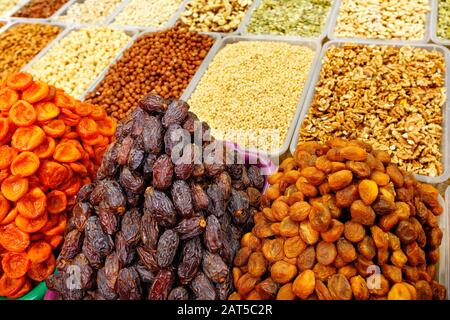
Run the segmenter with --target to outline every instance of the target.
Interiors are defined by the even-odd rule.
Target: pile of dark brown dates
[[[57,262],[58,272],[47,280],[47,286],[58,294],[60,299],[162,299],[182,300],[187,299],[225,299],[234,290],[231,271],[231,266],[243,234],[252,228],[253,214],[260,206],[261,194],[265,181],[257,164],[252,165],[246,164],[236,151],[231,150],[209,136],[209,127],[190,112],[188,104],[179,100],[166,101],[157,96],[147,96],[140,103],[118,126],[115,141],[108,148],[98,171],[96,182],[82,187],[69,220],[64,243]]]

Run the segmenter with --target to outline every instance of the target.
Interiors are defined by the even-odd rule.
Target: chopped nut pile
[[[131,37],[124,31],[105,27],[90,27],[72,31],[65,37],[58,42],[40,59],[31,67],[30,71],[35,77],[58,86],[74,97],[79,98],[85,93],[89,86],[117,54],[119,50],[125,46]]]
[[[357,140],[349,141],[333,137],[326,145],[313,141],[300,144],[292,157],[284,160],[276,173],[268,177],[269,187],[261,198],[261,211],[254,214],[255,225],[250,233],[245,234],[241,240],[241,248],[234,258],[233,279],[236,290],[228,299],[260,300],[265,299],[290,300],[298,299],[305,300],[447,300],[447,288],[436,280],[438,276],[437,266],[439,262],[443,231],[439,226],[438,219],[444,212],[438,197],[438,192],[433,186],[417,182],[412,174],[401,171],[391,160],[387,152],[376,150],[370,145]]]
[[[283,1],[273,0],[262,0],[260,5],[254,12],[246,28],[248,33],[255,34],[266,34],[289,35],[293,35],[305,37],[316,37],[320,35],[324,28],[333,2],[332,0],[317,0],[313,1],[307,0],[287,0]]]
[[[438,37],[443,39],[450,40],[450,0],[438,0],[438,8],[437,35]]]
[[[431,11],[429,0],[342,0],[334,32],[336,37],[349,38],[365,38],[388,39],[415,40],[419,40],[424,38],[426,27],[427,14]]]
[[[281,42],[243,41],[227,45],[218,53],[209,66],[189,100],[192,110],[203,120],[209,123],[216,138],[237,142],[242,146],[267,151],[276,151],[283,145],[303,89],[314,55],[314,51],[308,47]]]
[[[375,148],[389,152],[392,157],[392,161],[406,171],[429,176],[441,175],[443,171],[442,154],[440,149],[442,134],[443,112],[442,108],[446,99],[444,84],[445,72],[445,61],[442,53],[408,46],[401,47],[348,44],[341,46],[330,46],[324,57],[319,81],[316,85],[316,92],[300,132],[299,141],[315,140],[326,141],[331,136],[358,139],[368,142]]]
[[[22,68],[43,49],[63,30],[59,27],[45,24],[19,24],[13,26],[0,34],[0,81],[2,82],[6,81],[7,77],[12,74],[17,72]]]
[[[76,2],[68,8],[67,12],[63,15],[56,18],[58,20],[66,22],[91,23],[102,22],[106,18],[107,18],[122,0],[87,0],[83,2]]]
[[[169,20],[175,13],[181,4],[183,0],[132,0],[116,18],[113,24],[147,27],[160,27],[169,21]]]
[[[194,31],[201,31],[205,32],[209,31],[216,32],[233,32],[238,28],[251,4],[252,4],[253,0],[192,0],[187,4],[186,9],[181,15],[181,21],[190,26],[190,29]]]

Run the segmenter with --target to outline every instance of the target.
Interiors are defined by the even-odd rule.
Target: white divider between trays
[[[128,28],[117,26],[86,25],[79,25],[67,27],[65,23],[51,22],[47,22],[49,23],[44,23],[49,25],[66,26],[64,31],[59,34],[51,43],[30,61],[27,65],[22,68],[22,71],[26,71],[30,69],[36,63],[48,53],[56,44],[70,33],[70,32],[87,28],[92,27],[105,27],[124,31],[131,37],[125,47],[119,50],[115,57],[111,61],[116,61],[118,55],[123,53],[124,49],[128,47],[134,40],[138,35],[135,30],[129,30]],[[109,67],[112,63],[112,62],[107,65],[103,71],[92,80],[91,85],[88,86],[83,95],[79,97],[74,97],[77,99],[84,100],[85,97],[89,90],[96,81],[100,75],[104,74]]]
[[[430,36],[431,16],[432,16],[431,12],[428,13],[425,25],[425,29],[424,38],[417,40],[387,40],[375,38],[374,39],[368,38],[361,38],[357,37],[353,38],[346,38],[335,36],[334,32],[339,15],[340,7],[342,3],[342,0],[336,0],[335,9],[332,16],[327,33],[328,39],[333,40],[343,40],[347,42],[358,41],[362,41],[369,40],[381,42],[385,44],[393,44],[397,43],[401,41],[407,42],[410,44],[422,44],[430,42]],[[430,7],[433,7],[433,2],[437,0],[429,0]]]
[[[438,0],[435,1],[433,1],[433,6],[431,18],[431,39],[434,43],[445,46],[450,47],[450,39],[445,39],[439,38],[437,34],[438,24]]]
[[[316,85],[319,79],[323,63],[323,59],[326,52],[331,46],[341,46],[347,43],[369,45],[387,45],[399,47],[406,46],[435,50],[442,52],[444,56],[446,70],[445,75],[446,101],[442,108],[443,116],[443,122],[442,126],[443,130],[441,144],[442,162],[444,170],[442,175],[433,177],[415,174],[416,179],[422,182],[431,183],[440,183],[445,181],[450,178],[450,92],[450,51],[446,48],[442,46],[433,44],[416,44],[408,42],[403,42],[399,41],[388,43],[376,40],[346,40],[340,39],[327,42],[322,48],[316,70],[311,80],[304,106],[298,120],[290,147],[291,154],[293,154],[298,143],[299,132],[303,121],[309,111],[311,103],[315,94]]]
[[[450,290],[450,225],[450,187],[448,187],[445,193],[445,202],[439,194],[439,203],[444,207],[444,212],[438,217],[439,225],[443,233],[443,236],[439,252],[440,256],[440,260],[438,265],[437,276],[439,282],[447,288],[447,290]],[[450,296],[448,293],[447,297],[450,301]]]
[[[221,39],[217,46],[213,47],[199,68],[188,86],[181,97],[182,100],[188,101],[190,97],[197,87],[201,79],[212,61],[218,52],[229,43],[234,43],[242,41],[265,41],[284,42],[301,46],[306,46],[315,51],[314,57],[312,62],[302,91],[300,94],[295,113],[282,147],[275,152],[269,152],[261,150],[250,149],[249,152],[260,153],[269,158],[277,164],[280,157],[288,151],[289,147],[298,119],[303,108],[305,99],[311,83],[313,75],[319,61],[319,57],[321,45],[318,41],[296,37],[255,35],[242,36],[232,35]]]
[[[328,12],[325,24],[323,27],[321,34],[317,37],[306,38],[299,36],[298,37],[299,38],[316,40],[322,43],[326,39],[327,35],[332,18],[335,13],[337,2],[337,0],[333,0],[332,5]],[[257,34],[247,33],[246,29],[252,17],[254,12],[259,8],[264,0],[255,0],[251,7],[249,11],[246,15],[238,30],[238,34],[242,35],[247,36],[257,35]],[[277,36],[281,36],[279,35],[271,34],[259,34],[258,35]],[[290,37],[297,37],[293,35]]]
[[[119,52],[116,56],[110,63],[99,75],[96,79],[86,91],[84,95],[81,100],[84,100],[88,93],[93,92],[100,83],[105,77],[112,65],[114,65],[117,61],[121,59],[125,51],[133,45],[137,39],[146,34],[154,32],[160,32],[165,30],[160,30],[158,31],[143,31],[136,33],[127,45],[123,48]],[[216,40],[213,45],[199,67],[196,73],[191,81],[193,80],[205,61],[209,58],[215,46],[217,46],[220,39],[221,39],[220,35],[214,33],[204,32],[200,32],[200,34],[204,34],[209,36]]]
[[[116,5],[113,11],[99,22],[93,23],[82,23],[78,21],[61,21],[57,19],[60,17],[66,15],[68,11],[74,4],[78,3],[82,3],[87,0],[71,0],[56,12],[50,19],[52,21],[61,23],[62,22],[67,24],[73,27],[79,27],[77,28],[92,26],[109,26],[109,23],[113,18],[121,9],[125,5],[130,1],[128,0],[124,0]],[[130,30],[132,28],[126,28]]]

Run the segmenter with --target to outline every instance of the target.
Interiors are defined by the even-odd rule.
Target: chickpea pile
[[[412,174],[402,172],[391,160],[388,152],[372,150],[369,144],[354,140],[349,141],[334,137],[324,145],[314,141],[302,143],[297,147],[293,158],[288,158],[281,163],[279,171],[268,178],[270,186],[262,198],[262,211],[254,215],[255,227],[241,239],[241,248],[237,253],[234,261],[233,278],[236,290],[228,299],[274,299],[283,300],[306,299],[333,300],[404,299],[447,299],[447,289],[435,280],[439,249],[443,234],[438,225],[438,216],[444,212],[438,201],[438,192],[433,186],[417,182]]]
[[[56,263],[53,252],[60,247],[67,222],[67,213],[71,211],[77,194],[82,185],[89,183],[94,176],[105,152],[115,133],[116,125],[115,121],[108,117],[102,108],[77,101],[62,90],[37,80],[27,73],[18,73],[10,76],[6,82],[0,84],[0,259],[0,297],[19,298],[28,292],[38,283],[45,280],[54,271]]]

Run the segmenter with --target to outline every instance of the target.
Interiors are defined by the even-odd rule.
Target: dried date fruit
[[[153,178],[152,183],[154,188],[161,190],[167,189],[171,185],[173,177],[174,171],[174,166],[171,159],[168,155],[161,155],[156,161],[153,166]]]
[[[143,146],[145,152],[150,152],[155,155],[157,155],[161,152],[163,143],[163,129],[160,121],[156,117],[150,116],[145,116],[144,121],[145,125],[144,125],[142,134],[143,138]]]
[[[153,283],[150,288],[148,298],[150,300],[166,300],[169,294],[173,284],[175,280],[175,276],[174,272],[169,269],[161,269],[157,274],[155,278]]]
[[[251,216],[250,206],[250,202],[247,193],[242,191],[238,191],[232,190],[230,199],[228,205],[227,210],[231,215],[233,217],[233,221],[237,224],[243,224],[247,222]]]
[[[159,239],[157,247],[157,260],[158,264],[161,268],[165,268],[171,265],[177,251],[180,239],[176,231],[169,229],[162,233]]]
[[[203,249],[202,251],[201,243],[198,237],[192,239],[185,242],[182,248],[181,256],[179,266],[178,264],[177,274],[182,284],[188,284],[196,275],[202,261]]]
[[[117,292],[119,296],[119,299],[124,300],[142,300],[142,289],[139,276],[135,268],[131,267],[129,268],[125,268],[120,270],[117,280]]]
[[[147,268],[153,272],[157,272],[160,269],[157,262],[157,253],[156,249],[151,249],[144,247],[141,246],[136,249],[136,251],[139,257],[141,263],[147,267]],[[120,264],[120,259],[119,262]]]
[[[148,187],[145,192],[145,196],[144,213],[148,213],[152,215],[158,223],[160,225],[163,227],[170,227],[176,225],[176,212],[172,202],[168,196],[162,192],[155,189],[151,187]]]
[[[191,186],[192,198],[195,210],[204,210],[208,209],[209,205],[209,200],[208,196],[201,186],[198,184],[193,183]]]
[[[208,208],[207,209],[210,214],[214,214],[215,215],[219,218],[223,216],[225,213],[225,200],[222,192],[218,185],[214,184],[213,184],[208,187],[206,192],[208,196],[209,200]]]
[[[69,233],[65,235],[65,241],[61,249],[61,251],[59,257],[67,260],[72,259],[79,253],[81,252],[82,245],[83,241],[83,234],[79,232],[80,231],[76,229],[69,232]]]
[[[178,180],[173,183],[172,187],[171,192],[173,203],[179,214],[184,218],[192,216],[194,213],[193,200],[192,202],[191,190],[186,182],[181,180]]]
[[[217,295],[215,289],[213,285],[206,275],[202,272],[198,272],[194,279],[190,282],[190,287],[194,295],[194,299],[197,300],[215,300],[217,299]]]
[[[187,290],[183,287],[180,286],[173,289],[171,291],[168,296],[167,300],[189,300],[189,294]]]
[[[81,202],[81,199],[79,203],[78,201],[74,206],[72,210],[72,214],[74,219],[74,224],[77,229],[81,232],[83,232],[87,221],[92,214],[93,212],[93,208],[89,203],[85,202]]]
[[[159,235],[159,229],[158,225],[156,221],[150,213],[145,213],[141,218],[139,225],[140,229],[140,235],[143,245],[149,249],[156,249],[157,244]]]
[[[124,167],[121,172],[120,174],[119,181],[120,184],[123,188],[128,189],[134,193],[141,193],[144,189],[144,181],[143,177],[137,174],[132,172],[128,167]]]
[[[206,221],[203,216],[194,216],[194,217],[186,219],[181,220],[174,229],[180,236],[181,241],[182,240],[186,240],[197,236],[203,233],[206,227]]]
[[[127,245],[131,246],[135,246],[139,242],[140,238],[140,229],[139,227],[141,219],[141,214],[138,209],[131,209],[124,214],[122,220],[121,230],[127,243]]]
[[[205,275],[211,280],[216,283],[220,283],[224,282],[227,277],[229,273],[229,269],[225,263],[222,259],[218,254],[214,254],[207,251],[205,251],[203,257],[202,265],[202,269]]]
[[[222,232],[220,227],[220,223],[216,216],[212,215],[207,217],[206,226],[203,238],[204,239],[204,243],[206,247],[210,252],[215,253],[221,249],[223,245],[223,237]]]
[[[120,262],[116,253],[112,252],[111,254],[106,257],[104,268],[105,276],[107,284],[110,288],[115,288],[116,282],[119,275],[120,267]]]

